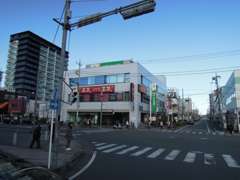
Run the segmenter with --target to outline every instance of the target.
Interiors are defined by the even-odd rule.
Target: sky
[[[240,67],[240,25],[239,21],[240,17],[240,0],[235,0],[156,0],[157,3],[156,10],[152,13],[141,16],[124,21],[119,14],[104,19],[100,22],[72,31],[68,48],[70,54],[69,69],[75,69],[77,60],[81,60],[83,65],[87,64],[124,59],[132,59],[142,64],[151,72],[157,74],[166,74],[168,87],[178,87],[180,95],[183,87],[185,97],[192,97],[195,107],[199,108],[201,113],[205,113],[208,107],[208,95],[214,87],[211,79],[216,73],[221,76],[220,85],[224,85],[231,74],[231,70]],[[0,2],[0,16],[2,20],[0,31],[0,70],[5,71],[6,67],[10,34],[29,30],[52,42],[56,31],[57,25],[51,18],[60,18],[64,3],[64,0],[9,0]],[[72,23],[81,18],[94,13],[106,11],[135,2],[138,0],[80,0],[71,4],[72,12]],[[62,31],[60,30],[55,41],[57,45],[61,45],[61,35]],[[202,72],[197,74],[179,75],[179,72],[187,72],[185,71]],[[213,69],[208,73],[204,73],[206,69]],[[219,72],[225,68],[226,72]],[[169,77],[169,72],[172,72]]]

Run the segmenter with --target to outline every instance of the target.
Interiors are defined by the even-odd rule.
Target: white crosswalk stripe
[[[108,143],[99,143],[94,145],[97,147],[100,146],[107,144]]]
[[[237,162],[233,159],[231,155],[223,154],[222,156],[226,163],[228,167],[236,168],[240,168],[240,167]]]
[[[133,156],[139,156],[151,150],[153,148],[150,147],[146,147],[148,148],[145,148],[130,155]]]
[[[126,145],[122,145],[112,148],[102,151],[102,152],[107,153],[108,153],[122,149],[128,146]]]
[[[117,144],[110,144],[102,146],[96,148],[97,150],[101,150],[109,148],[115,146]]]
[[[188,153],[187,154],[184,159],[184,162],[191,163],[193,163],[195,161],[196,157],[196,153],[190,152]]]
[[[216,161],[214,155],[212,154],[205,153],[204,156],[204,164],[209,165],[216,164]]]
[[[165,160],[173,160],[177,157],[180,152],[179,150],[172,150],[165,158]]]
[[[121,155],[125,154],[138,148],[138,146],[132,146],[132,147],[125,149],[115,154]]]
[[[155,158],[159,156],[159,155],[165,151],[165,149],[161,148],[155,151],[146,157],[151,158]]]
[[[176,149],[170,150],[165,149],[167,148],[159,148],[154,150],[154,148],[152,147],[144,147],[140,149],[138,146],[132,146],[124,145],[110,144],[97,142],[93,141],[92,143],[95,145],[96,149],[104,153],[113,153],[119,155],[123,155],[125,154],[129,156],[133,156],[137,157],[141,156],[146,158],[153,159],[160,157],[164,152],[168,152],[169,153],[159,159],[171,161],[176,160],[179,155],[178,159],[180,159],[184,156],[179,156],[181,152],[181,150]],[[216,162],[215,154],[202,152],[200,151],[190,151],[188,152],[182,152],[185,156],[182,160],[185,163],[191,163],[191,164],[195,163],[198,155],[203,157],[203,164],[208,166],[212,165],[216,165],[217,161]],[[240,168],[240,166],[236,160],[230,155],[226,154],[222,154],[221,157],[225,162],[228,168]]]

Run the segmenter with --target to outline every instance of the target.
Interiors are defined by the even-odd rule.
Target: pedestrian
[[[163,129],[163,121],[160,121],[160,128]]]
[[[66,149],[67,151],[71,150],[70,145],[71,147],[71,141],[73,137],[72,132],[72,124],[69,122],[67,126],[65,135],[66,141]]]
[[[127,119],[126,123],[126,127],[128,130],[129,126],[129,121]]]
[[[41,127],[39,123],[33,130],[32,135],[32,140],[30,146],[30,148],[34,148],[33,147],[36,141],[37,144],[37,148],[40,149],[41,148],[40,144],[41,132]]]

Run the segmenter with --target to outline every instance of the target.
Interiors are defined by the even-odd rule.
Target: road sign
[[[53,97],[50,102],[50,109],[56,110],[58,107],[58,102],[57,93],[57,89],[55,89],[53,93]]]

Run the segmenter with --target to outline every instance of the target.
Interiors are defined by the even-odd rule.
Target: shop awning
[[[0,103],[0,109],[4,109],[8,106],[8,102],[3,102],[5,103]]]

